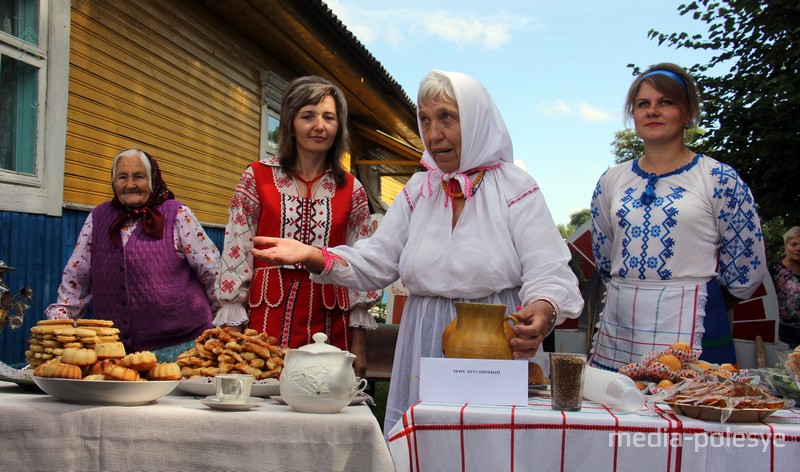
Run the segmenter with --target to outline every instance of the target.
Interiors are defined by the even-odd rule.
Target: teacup
[[[351,399],[356,397],[365,390],[368,385],[367,379],[363,379],[358,377],[356,377],[353,387],[351,391]]]
[[[253,375],[241,374],[221,374],[216,376],[216,396],[220,403],[245,403],[250,396],[252,386],[254,379]]]

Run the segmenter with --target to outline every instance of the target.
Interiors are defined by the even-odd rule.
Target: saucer
[[[349,406],[356,405],[365,402],[369,398],[365,395],[358,395],[350,401]],[[269,397],[278,403],[282,405],[287,405],[286,401],[279,395],[273,395]]]
[[[270,396],[270,400],[271,399],[282,405],[287,405],[287,403],[283,400],[282,396],[278,395],[274,395]]]
[[[226,403],[220,402],[216,396],[207,396],[206,398],[200,401],[205,405],[213,409],[232,411],[243,411],[248,410],[259,405],[263,400],[262,398],[253,397],[249,397],[246,402],[240,403]]]

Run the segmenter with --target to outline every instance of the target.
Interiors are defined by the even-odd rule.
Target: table
[[[422,402],[411,407],[389,433],[389,445],[397,471],[576,471],[585,470],[642,472],[724,470],[747,471],[797,471],[800,463],[800,409],[781,410],[760,423],[723,424],[692,419],[674,414],[667,405],[646,406],[637,414],[612,411],[596,403],[585,401],[580,412],[551,411],[549,396],[530,397],[527,407],[511,407],[428,403]]]
[[[107,406],[65,403],[45,394],[26,393],[13,383],[0,382],[0,471],[24,471],[157,470],[161,471],[236,470],[319,471],[323,470],[356,471],[393,471],[393,463],[376,418],[365,404],[347,407],[340,413],[328,415],[299,413],[267,398],[261,406],[248,411],[213,411],[193,397],[171,394],[145,406]]]

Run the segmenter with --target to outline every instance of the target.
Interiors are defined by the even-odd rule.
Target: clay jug
[[[455,304],[457,316],[448,325],[443,332],[442,339],[442,348],[445,357],[450,358],[507,359],[512,358],[509,340],[514,337],[514,333],[507,321],[510,320],[516,324],[517,320],[511,315],[505,315],[507,305],[459,302]]]

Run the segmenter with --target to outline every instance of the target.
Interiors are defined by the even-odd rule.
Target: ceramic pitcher
[[[511,315],[506,315],[506,305],[459,302],[455,304],[457,316],[444,330],[442,338],[442,348],[445,357],[450,358],[507,359],[511,359],[512,355],[509,340],[514,337],[514,333],[508,321],[517,322],[516,318]]]

